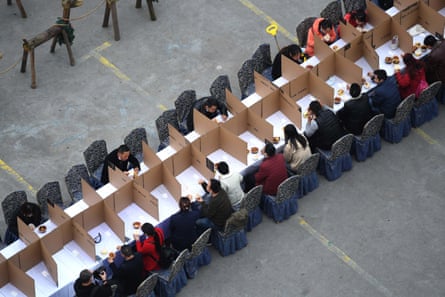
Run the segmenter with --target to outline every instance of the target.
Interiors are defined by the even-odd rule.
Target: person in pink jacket
[[[414,58],[412,54],[408,53],[403,55],[403,60],[406,66],[403,71],[395,71],[396,78],[398,85],[401,98],[402,100],[411,94],[416,94],[420,85],[422,80],[424,84],[426,81],[424,66],[423,62],[419,61]],[[426,88],[424,87],[420,86],[422,88]]]
[[[323,18],[317,18],[314,22],[311,28],[309,29],[307,37],[307,43],[306,47],[305,52],[308,56],[314,56],[314,40],[315,36],[321,39],[328,44],[333,43],[338,38],[337,33],[333,25],[330,20]]]

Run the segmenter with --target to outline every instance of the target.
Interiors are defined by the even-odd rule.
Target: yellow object
[[[271,35],[274,36],[276,36],[278,29],[278,28],[277,24],[273,24],[269,25],[266,29],[266,32]]]

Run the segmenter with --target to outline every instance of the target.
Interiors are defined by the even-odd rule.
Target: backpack
[[[162,269],[168,269],[174,261],[175,261],[179,254],[179,252],[175,249],[165,244],[161,246],[160,258],[157,261],[150,253],[149,255],[152,259],[156,261]]]

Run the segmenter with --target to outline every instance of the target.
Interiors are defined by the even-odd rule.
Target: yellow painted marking
[[[414,128],[413,130],[427,142],[427,143],[432,144],[437,144],[438,142],[431,137],[421,129],[419,128]]]
[[[106,41],[101,45],[92,50],[91,52],[81,57],[79,63],[83,62],[87,60],[93,56],[93,53],[98,53],[104,50],[112,45],[110,42]]]
[[[158,107],[160,109],[163,111],[166,111],[167,109],[167,107],[162,104],[159,104]]]
[[[129,78],[129,77],[119,70],[117,67],[104,57],[102,56],[99,57],[99,62],[101,63],[108,68],[110,68],[115,75],[122,80],[127,81],[131,80]]]
[[[333,253],[347,265],[350,267],[362,277],[369,283],[374,286],[378,290],[386,297],[392,297],[393,295],[388,289],[378,282],[378,280],[364,270],[354,261],[350,257],[337,247],[324,236],[320,233],[314,229],[300,216],[298,216],[300,226],[304,229],[316,239],[322,243],[327,249]]]
[[[30,191],[34,194],[36,194],[37,191],[33,188],[31,184],[30,184],[21,176],[12,168],[2,160],[0,158],[0,168],[5,171],[9,174],[15,177],[17,181],[25,185],[29,191]]]
[[[266,21],[271,24],[273,24],[277,25],[278,29],[279,32],[286,37],[292,41],[298,44],[298,39],[294,35],[290,33],[276,22],[276,21],[261,10],[248,0],[239,0],[243,5],[252,11]]]

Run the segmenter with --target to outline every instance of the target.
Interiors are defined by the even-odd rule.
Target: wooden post
[[[156,20],[156,17],[153,4],[153,0],[146,0],[148,7],[150,15],[151,20],[154,21]]]
[[[16,3],[20,11],[22,18],[27,18],[27,15],[25,10],[22,4],[21,0],[16,0]],[[7,0],[7,5],[12,5],[12,0]]]
[[[114,32],[114,37],[115,41],[119,41],[120,39],[120,33],[118,21],[117,11],[116,4],[116,0],[107,0],[105,9],[104,18],[102,26],[104,27],[108,27],[109,22],[110,12],[111,12],[113,28]]]
[[[31,54],[31,62],[30,60],[31,66],[31,71],[32,79],[31,88],[35,89],[36,87],[36,79],[35,62],[35,56],[34,47],[31,51],[30,56]]]

